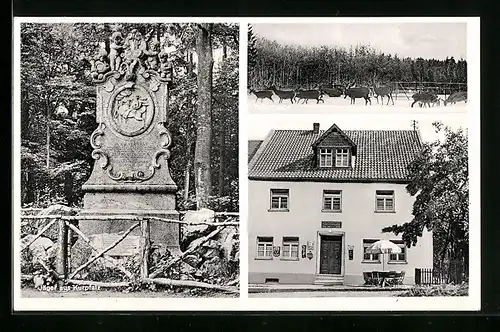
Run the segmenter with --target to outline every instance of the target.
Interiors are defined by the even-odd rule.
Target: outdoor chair
[[[373,283],[372,273],[370,272],[363,272],[364,282],[365,285],[372,285]]]
[[[387,274],[386,280],[386,284],[389,286],[392,286],[396,284],[397,283],[398,273],[395,271],[389,271]]]
[[[382,280],[382,276],[380,275],[378,271],[373,271],[372,274],[372,278],[373,284],[378,285],[380,285]]]
[[[399,274],[398,279],[398,283],[399,285],[403,285],[403,283],[405,275],[405,271],[401,271]]]

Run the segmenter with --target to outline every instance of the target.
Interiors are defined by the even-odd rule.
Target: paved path
[[[261,293],[250,293],[247,295],[251,298],[305,298],[328,297],[393,297],[397,295],[401,291],[356,291],[352,292],[338,291],[308,291],[310,292],[302,291],[294,291],[292,292],[283,292]]]

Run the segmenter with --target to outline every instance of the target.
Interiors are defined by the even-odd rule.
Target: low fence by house
[[[446,271],[436,269],[422,268],[415,268],[415,285],[430,285],[451,284],[449,283],[459,284],[467,279],[467,272],[464,268],[463,264],[454,264]]]
[[[147,216],[119,215],[70,216],[64,215],[33,215],[31,209],[25,211],[21,210],[21,219],[40,219],[51,220],[42,229],[21,247],[21,252],[25,250],[38,239],[54,225],[58,226],[57,247],[57,252],[55,260],[54,269],[41,259],[37,258],[39,264],[61,284],[98,286],[103,288],[126,287],[132,282],[101,282],[77,279],[78,274],[101,258],[112,264],[127,277],[142,283],[154,283],[162,285],[168,285],[206,288],[238,293],[239,289],[235,285],[239,282],[239,278],[224,285],[215,285],[196,281],[167,279],[157,277],[174,265],[180,262],[187,256],[193,253],[204,244],[216,236],[225,226],[239,226],[239,221],[219,222],[214,221],[217,216],[233,216],[239,219],[239,212],[216,212],[212,221],[186,221]],[[150,221],[191,225],[207,225],[215,228],[212,232],[196,240],[196,245],[190,246],[183,252],[159,266],[155,266],[153,271],[149,265],[149,259],[151,251],[150,228]],[[80,220],[120,220],[137,221],[128,228],[120,237],[104,249],[99,250],[94,246],[89,238],[77,227],[73,223]],[[132,272],[105,255],[123,241],[136,228],[141,229],[139,250],[140,262],[140,277],[136,279]],[[95,254],[91,256],[87,262],[72,271],[69,270],[71,256],[69,255],[71,247],[70,240],[70,232],[76,233]],[[22,279],[27,280],[32,279],[34,275],[21,275]]]

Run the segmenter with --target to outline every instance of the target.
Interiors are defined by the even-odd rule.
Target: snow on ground
[[[261,114],[265,113],[269,114],[278,113],[298,114],[305,113],[320,114],[322,113],[329,114],[333,112],[352,113],[394,113],[398,114],[405,113],[419,114],[440,113],[467,113],[467,104],[464,102],[459,102],[454,105],[444,106],[442,101],[440,106],[426,107],[419,107],[417,102],[412,109],[411,106],[413,100],[410,95],[410,99],[403,95],[394,98],[394,106],[390,100],[387,106],[387,98],[384,98],[383,106],[380,100],[380,96],[378,105],[375,97],[370,98],[372,103],[365,106],[365,101],[362,97],[356,99],[355,105],[350,105],[350,98],[323,96],[324,103],[317,104],[315,100],[308,100],[307,104],[298,103],[291,104],[290,100],[284,100],[279,104],[279,98],[275,95],[272,96],[274,102],[268,99],[256,101],[256,97],[253,94],[248,96],[248,112],[251,113]],[[440,98],[444,100],[444,94]]]

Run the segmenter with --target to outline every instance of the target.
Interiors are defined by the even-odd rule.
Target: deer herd
[[[384,104],[384,98],[387,98],[387,106],[391,101],[394,106],[393,89],[390,85],[384,85],[378,86],[374,83],[370,86],[361,86],[356,87],[353,82],[346,84],[342,84],[320,85],[317,89],[303,90],[305,89],[285,90],[279,90],[273,85],[266,89],[257,91],[252,88],[249,89],[250,94],[256,95],[255,101],[268,99],[274,102],[273,95],[277,95],[280,104],[284,100],[288,100],[293,104],[302,102],[307,104],[309,100],[316,100],[316,103],[324,102],[323,96],[334,97],[339,97],[350,98],[350,104],[354,105],[357,99],[361,98],[365,100],[365,105],[372,104],[371,99],[373,96],[379,104],[379,96],[380,98],[380,103]],[[444,100],[436,93],[431,91],[423,91],[415,93],[411,96],[413,100],[411,107],[416,104],[421,107],[428,107],[444,105],[455,104],[462,101],[467,102],[467,92],[461,91],[453,93]]]

